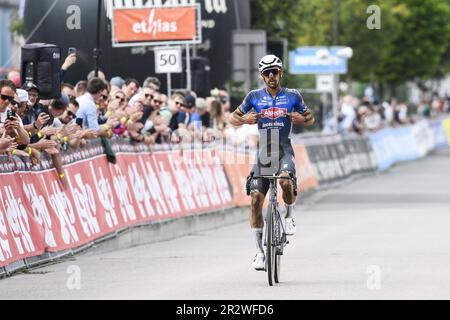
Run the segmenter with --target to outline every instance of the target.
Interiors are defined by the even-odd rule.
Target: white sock
[[[252,228],[253,233],[255,237],[256,246],[257,250],[257,252],[261,253],[265,252],[263,250],[262,240],[263,230],[262,228]]]
[[[294,204],[290,204],[292,205],[285,205],[286,207],[286,214],[285,218],[292,218],[293,213],[294,209]]]

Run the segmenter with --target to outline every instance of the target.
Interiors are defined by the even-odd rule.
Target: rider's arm
[[[258,116],[252,115],[250,120],[250,117],[248,117],[249,113],[253,108],[253,101],[252,103],[253,92],[250,92],[245,98],[242,104],[231,114],[230,113],[229,120],[230,124],[234,126],[241,126],[246,123],[251,124],[256,123],[254,118],[256,117],[256,121]]]
[[[302,114],[296,111],[292,112],[291,119],[293,124],[296,125],[300,124],[301,125],[310,126],[314,124],[315,122],[315,120],[311,110],[307,109],[309,110],[306,111]]]
[[[240,126],[244,124],[244,118],[245,114],[239,109],[241,108],[238,108],[230,115],[229,120],[230,124],[234,126]]]
[[[296,90],[295,89],[295,93],[297,100],[292,113],[292,120],[293,124],[301,124],[305,126],[309,126],[313,125],[315,121],[314,116],[310,109],[307,107],[301,94]]]

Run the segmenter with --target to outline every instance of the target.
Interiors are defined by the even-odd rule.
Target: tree
[[[384,0],[376,3],[381,10],[381,29],[369,29],[366,22],[371,15],[366,11],[374,2],[370,0],[340,0],[340,28],[339,45],[353,47],[354,55],[349,62],[348,80],[368,82],[388,83],[392,89],[406,82],[418,79],[425,80],[435,77],[442,77],[450,71],[450,0]],[[265,29],[269,38],[288,38],[290,50],[301,46],[332,46],[334,10],[334,0],[251,0],[253,28]],[[289,81],[294,82],[297,76],[288,76]]]
[[[285,0],[281,1],[275,0],[250,0],[252,16],[251,18],[252,24],[252,28],[266,30],[269,39],[285,38],[288,39],[290,49],[296,48],[297,43],[298,33],[301,26],[301,21],[299,18],[301,8],[298,0]]]
[[[366,9],[373,1],[355,0],[341,1],[341,15],[340,19],[341,31],[340,44],[351,46],[354,50],[354,56],[350,61],[348,78],[359,81],[368,82],[388,83],[391,89],[391,93],[395,93],[395,88],[409,81],[418,80],[427,80],[433,77],[444,77],[450,70],[450,64],[448,58],[450,54],[450,2],[446,0],[386,0],[378,4],[381,10],[381,29],[371,30],[365,26],[369,16]]]
[[[399,16],[400,30],[387,48],[377,68],[377,76],[381,79],[386,81],[393,86],[418,78],[426,80],[434,76],[439,72],[445,73],[450,69],[444,70],[445,66],[441,64],[442,60],[449,49],[450,37],[450,23],[448,18],[450,15],[450,3],[446,0],[429,0],[425,1],[415,0],[403,0],[401,1],[406,7],[405,12]],[[394,2],[398,5],[401,2],[397,0]]]

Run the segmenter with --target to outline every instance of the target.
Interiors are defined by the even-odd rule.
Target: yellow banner
[[[447,139],[450,146],[450,119],[447,119],[443,121],[443,126],[447,136]]]

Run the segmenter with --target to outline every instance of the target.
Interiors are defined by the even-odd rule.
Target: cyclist
[[[280,58],[273,55],[266,55],[259,61],[259,72],[266,85],[265,88],[251,91],[245,98],[243,102],[230,116],[230,123],[234,126],[240,126],[244,124],[258,124],[260,135],[260,144],[256,163],[251,172],[247,184],[247,194],[251,195],[251,209],[250,224],[255,237],[257,252],[251,266],[257,270],[265,270],[265,259],[262,241],[263,227],[264,223],[262,213],[264,200],[269,188],[270,183],[268,179],[262,178],[252,178],[254,176],[277,173],[281,176],[293,178],[280,180],[280,185],[283,191],[283,200],[286,206],[285,225],[285,233],[292,236],[296,230],[292,213],[297,194],[295,172],[294,153],[290,139],[292,124],[312,125],[315,121],[311,112],[305,104],[301,94],[296,90],[281,87],[281,80],[283,76],[283,64]],[[271,159],[268,163],[267,158]]]

